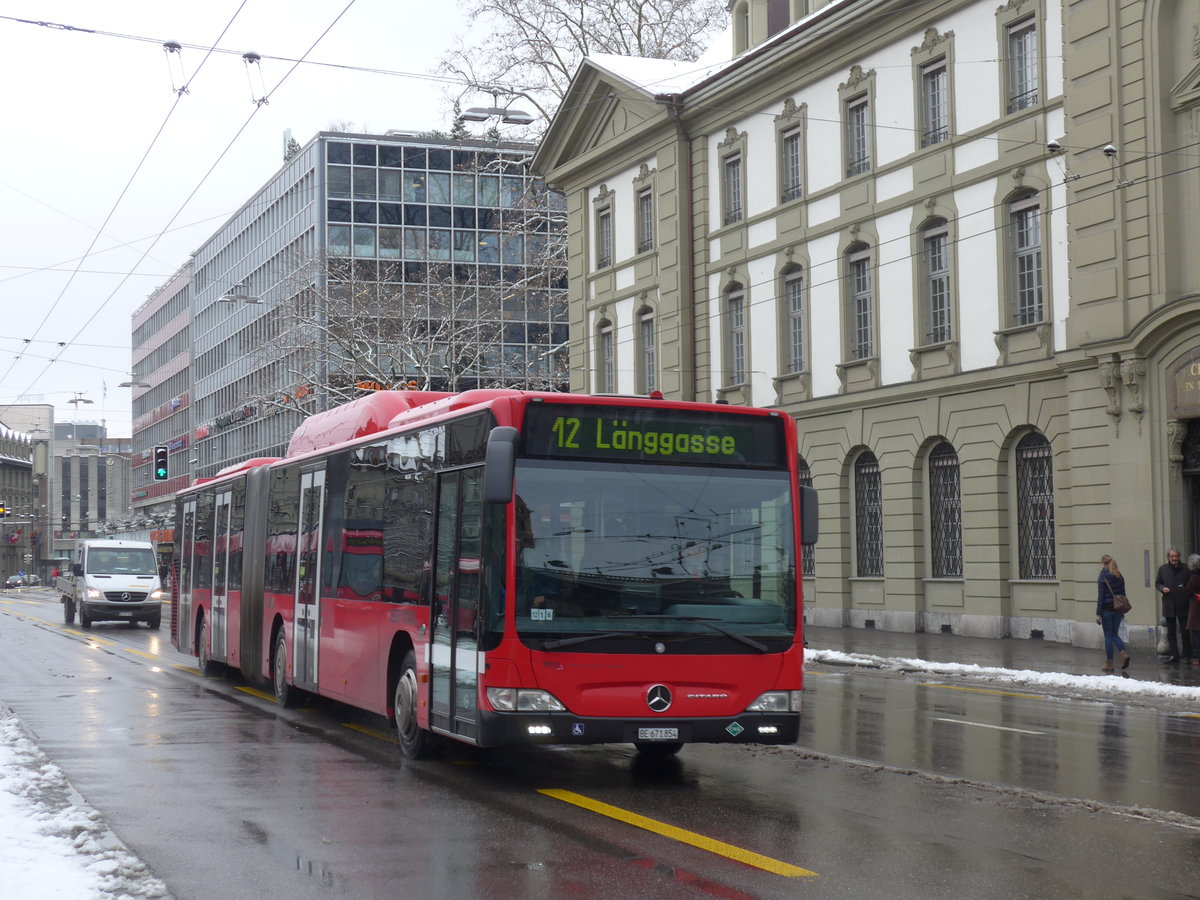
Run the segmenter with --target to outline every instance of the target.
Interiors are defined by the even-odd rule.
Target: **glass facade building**
[[[192,435],[196,476],[209,476],[224,466],[258,455],[281,455],[303,415],[343,401],[325,391],[341,363],[334,347],[316,365],[326,378],[311,378],[316,350],[297,347],[291,358],[263,353],[263,348],[295,323],[287,321],[299,292],[309,291],[316,304],[331,304],[353,284],[357,295],[373,297],[383,319],[401,290],[406,298],[428,296],[428,321],[439,318],[438,296],[447,283],[490,299],[477,305],[489,343],[478,364],[449,384],[397,363],[396,334],[356,334],[354,338],[376,348],[393,387],[416,380],[432,389],[507,386],[557,387],[552,350],[566,342],[566,270],[557,251],[564,234],[562,200],[526,171],[533,144],[421,137],[408,134],[363,135],[323,131],[291,155],[279,172],[195,253],[192,283]]]

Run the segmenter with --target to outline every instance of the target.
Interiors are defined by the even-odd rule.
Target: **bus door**
[[[192,634],[193,614],[192,610],[193,570],[196,509],[196,501],[193,497],[182,504],[181,532],[177,539],[179,567],[175,575],[176,580],[175,591],[178,601],[178,606],[173,612],[172,619],[173,641],[175,648],[191,652],[193,638]]]
[[[301,476],[295,593],[293,645],[293,680],[297,686],[315,691],[318,686],[318,656],[321,548],[322,544],[325,474],[324,470],[303,472]]]
[[[216,495],[214,513],[211,596],[211,611],[210,658],[218,662],[227,662],[228,603],[229,531],[232,493],[227,490]]]
[[[477,647],[477,619],[480,591],[482,516],[482,468],[473,468],[440,475],[436,529],[436,548],[430,668],[431,674],[431,725],[439,730],[471,739],[477,736],[479,655]]]

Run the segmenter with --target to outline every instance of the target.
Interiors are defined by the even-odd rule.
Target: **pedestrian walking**
[[[1119,634],[1119,629],[1125,615],[1114,608],[1116,597],[1125,597],[1125,581],[1119,570],[1117,562],[1111,555],[1106,554],[1101,557],[1101,570],[1097,579],[1098,589],[1096,620],[1103,628],[1106,658],[1102,671],[1109,672],[1114,671],[1114,651],[1119,652],[1121,659],[1121,669],[1127,669],[1130,663],[1130,656]]]
[[[1162,596],[1162,614],[1167,624],[1168,654],[1163,661],[1167,663],[1176,663],[1180,661],[1180,641],[1182,641],[1182,655],[1185,660],[1192,656],[1192,642],[1186,628],[1189,596],[1185,590],[1191,574],[1181,561],[1180,551],[1176,547],[1168,550],[1167,563],[1159,568],[1154,587]]]
[[[1186,623],[1187,631],[1190,637],[1191,655],[1191,665],[1200,666],[1200,554],[1190,554],[1187,561],[1188,568],[1191,574],[1186,588],[1188,613]]]

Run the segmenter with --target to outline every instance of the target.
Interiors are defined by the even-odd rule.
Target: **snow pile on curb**
[[[150,873],[145,864],[126,849],[104,823],[99,813],[87,806],[56,765],[50,763],[25,732],[19,720],[9,710],[0,708],[0,867],[7,888],[23,898],[62,898],[66,900],[126,900],[168,897],[167,887]]]

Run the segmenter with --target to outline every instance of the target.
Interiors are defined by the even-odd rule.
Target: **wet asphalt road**
[[[472,897],[988,897],[1200,897],[1200,718],[1142,707],[934,684],[921,679],[813,668],[807,688],[805,731],[797,748],[687,747],[678,760],[648,766],[626,747],[449,753],[438,761],[401,761],[383,721],[330,703],[284,712],[234,678],[203,678],[169,645],[168,632],[97,624],[90,633],[64,626],[53,594],[0,595],[0,701],[14,708],[49,757],[179,898]]]

